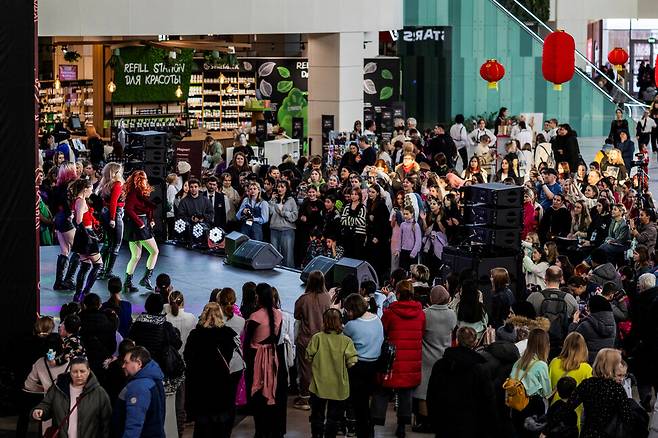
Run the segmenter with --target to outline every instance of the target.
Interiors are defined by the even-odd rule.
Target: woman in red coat
[[[413,300],[413,287],[411,281],[405,280],[396,284],[396,296],[398,301],[393,302],[385,311],[382,318],[382,322],[386,339],[396,347],[396,355],[391,374],[383,378],[380,389],[374,394],[372,406],[372,414],[374,425],[384,425],[385,417],[391,390],[396,391],[398,398],[397,421],[396,437],[405,437],[405,425],[411,423],[412,409],[412,396],[414,389],[421,383],[422,349],[422,341],[425,324],[425,315],[419,302]]]

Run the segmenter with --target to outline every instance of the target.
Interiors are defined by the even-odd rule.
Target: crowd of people
[[[88,427],[126,436],[161,436],[143,430],[165,431],[165,403],[173,403],[178,432],[192,419],[195,436],[229,436],[237,414],[253,415],[257,437],[282,436],[286,433],[286,399],[294,393],[293,408],[310,411],[310,434],[314,437],[371,436],[384,424],[389,403],[394,402],[397,417],[396,436],[405,436],[407,429],[449,437],[493,436],[558,437],[648,436],[658,436],[657,418],[648,426],[658,380],[653,365],[658,359],[658,290],[655,271],[656,215],[648,184],[649,149],[658,112],[658,100],[632,133],[620,110],[612,121],[609,137],[592,162],[582,160],[576,132],[552,118],[539,128],[521,117],[512,121],[503,107],[492,127],[482,120],[471,130],[459,114],[453,126],[419,130],[413,118],[396,128],[390,141],[380,138],[374,121],[358,122],[336,156],[284,157],[281,166],[254,165],[252,148],[241,143],[227,164],[220,145],[209,138],[204,149],[205,174],[195,179],[184,164],[168,177],[166,206],[171,238],[175,221],[240,231],[253,239],[269,241],[281,252],[286,267],[303,267],[317,255],[367,260],[377,272],[379,284],[349,276],[328,291],[321,271],[313,272],[294,309],[281,309],[277,291],[267,284],[244,284],[239,308],[235,290],[216,288],[199,319],[185,312],[183,294],[171,287],[171,279],[163,273],[151,284],[159,250],[152,231],[154,207],[146,174],[136,170],[124,182],[122,165],[109,161],[96,176],[93,163],[52,163],[42,186],[42,200],[53,214],[54,239],[60,247],[55,290],[76,290],[75,302],[61,309],[59,336],[53,336],[54,322],[44,316],[37,322],[26,389],[37,374],[41,390],[23,405],[31,417],[68,428],[68,436],[83,436]],[[523,186],[522,267],[526,280],[513,282],[509,271],[501,267],[492,269],[486,285],[473,270],[447,273],[441,268],[443,248],[469,243],[464,228],[464,188],[484,181]],[[130,306],[120,295],[137,291],[137,284],[151,291],[143,312],[133,321]],[[114,263],[123,239],[128,240],[131,256],[122,280],[114,275]],[[104,304],[92,290],[96,278],[107,278],[111,298]],[[149,253],[141,281],[132,282],[143,248]]]

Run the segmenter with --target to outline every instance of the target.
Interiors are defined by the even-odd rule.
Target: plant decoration
[[[64,60],[70,63],[74,63],[78,61],[81,56],[77,51],[73,50],[67,50],[64,54]]]
[[[105,65],[108,66],[114,70],[116,70],[118,66],[119,68],[123,67],[124,63],[123,59],[121,58],[120,49],[118,48],[114,48],[112,54]]]
[[[217,67],[222,66],[227,66],[232,68],[238,65],[237,55],[233,54],[222,54],[216,50],[214,51],[209,51],[205,52],[204,56],[204,60],[206,64]]]
[[[471,132],[477,124],[480,119],[485,120],[487,128],[493,129],[495,125],[495,121],[499,112],[495,111],[494,112],[475,115],[473,115],[465,119],[464,124],[468,132]]]
[[[380,80],[376,76],[380,76],[382,81],[391,82],[391,85],[384,85],[379,91],[379,100],[382,101],[390,99],[394,94],[394,87],[392,86],[393,74],[390,70],[383,68],[377,75],[378,65],[374,62],[369,62],[364,67],[364,76],[369,75],[373,75],[370,77]],[[378,93],[376,86],[375,80],[366,77],[363,82],[363,87],[365,94],[374,95]]]

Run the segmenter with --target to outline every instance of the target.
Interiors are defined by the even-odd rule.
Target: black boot
[[[133,274],[126,274],[126,277],[123,286],[123,292],[126,293],[132,293],[139,292],[137,288],[133,286],[132,282]]]
[[[64,283],[64,276],[68,263],[68,257],[64,255],[60,254],[57,259],[56,278],[55,282],[53,286],[53,290],[59,291],[60,290],[67,290],[66,286]]]
[[[84,297],[83,288],[87,274],[92,267],[91,263],[82,263],[78,272],[77,275],[75,287],[75,293],[73,301],[77,302],[81,302],[83,297]]]
[[[69,262],[68,269],[66,275],[64,279],[63,284],[66,290],[75,290],[75,284],[73,280],[79,265],[80,265],[80,258],[77,253],[73,252],[70,257]]]
[[[88,276],[82,291],[83,297],[89,293],[95,282],[97,278],[99,273],[103,266],[102,264],[94,264],[91,269]]]
[[[116,261],[116,255],[110,252],[105,259],[104,257],[105,263],[102,269],[99,273],[98,278],[104,280],[114,276],[113,272],[112,272],[114,265]]]
[[[98,279],[104,279],[109,278],[105,276],[106,271],[106,267],[108,263],[109,255],[109,248],[107,244],[108,243],[104,243],[100,251],[100,255],[102,260],[104,261],[104,265],[101,268],[98,275]]]
[[[149,290],[152,291],[154,290],[153,286],[150,280],[153,273],[153,269],[146,269],[144,275],[140,281],[139,280],[139,285],[144,287]]]
[[[405,424],[398,424],[396,429],[395,436],[398,438],[405,438],[406,436]]]

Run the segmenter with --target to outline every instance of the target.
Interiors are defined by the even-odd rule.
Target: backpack
[[[568,333],[570,321],[567,303],[565,300],[566,292],[558,290],[542,290],[541,293],[545,299],[541,303],[539,315],[546,318],[550,321],[549,336],[551,344],[554,348],[562,343]]]
[[[526,408],[529,403],[529,399],[525,387],[522,382],[523,380],[531,369],[538,361],[534,359],[524,372],[520,378],[518,378],[519,369],[517,369],[513,377],[508,377],[505,381],[502,386],[505,392],[505,405],[517,411],[521,411]]]

